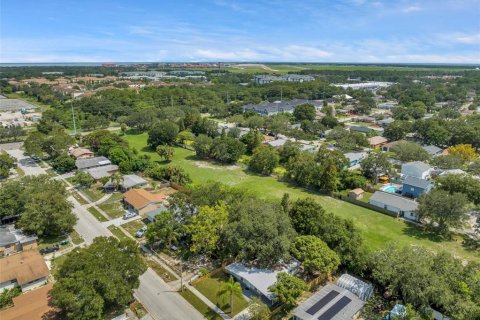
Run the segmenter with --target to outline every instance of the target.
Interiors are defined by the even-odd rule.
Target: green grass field
[[[277,178],[260,176],[247,171],[239,166],[224,166],[198,159],[192,151],[177,147],[171,164],[184,168],[190,175],[194,184],[200,184],[209,181],[217,181],[229,185],[247,189],[264,198],[280,199],[284,193],[289,193],[292,199],[304,197],[311,197],[318,201],[325,209],[345,218],[351,218],[362,232],[366,244],[372,251],[386,246],[385,244],[392,241],[401,245],[422,245],[435,251],[444,250],[463,259],[480,261],[480,252],[468,251],[462,247],[461,241],[458,237],[451,241],[446,241],[425,232],[421,229],[403,221],[395,219],[375,211],[329,197],[321,195],[276,179]],[[153,160],[160,160],[157,154],[146,147],[147,133],[135,135],[128,135],[124,136],[131,146],[142,152],[150,154]]]
[[[234,73],[243,73],[284,74],[291,72],[297,72],[308,69],[313,70],[340,71],[376,71],[380,70],[395,71],[440,71],[447,72],[468,70],[472,70],[475,68],[459,67],[458,68],[452,67],[435,67],[435,68],[423,66],[412,66],[390,65],[352,65],[344,64],[346,65],[338,64],[326,65],[312,64],[268,64],[264,65],[260,64],[251,64],[253,65],[244,66],[226,67],[225,69]]]
[[[228,277],[225,273],[221,272],[217,272],[216,274],[206,276],[197,281],[193,286],[212,302],[225,312],[230,316],[233,316],[241,311],[246,308],[248,304],[244,297],[235,295],[233,297],[233,311],[234,312],[230,313],[229,296],[219,296],[218,294],[221,289],[222,284],[228,281]]]

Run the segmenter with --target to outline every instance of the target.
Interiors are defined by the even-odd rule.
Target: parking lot
[[[2,149],[12,156],[17,159],[17,165],[24,171],[25,175],[30,175],[35,176],[40,175],[46,173],[44,169],[39,166],[33,159],[28,156],[24,156],[24,151],[20,149],[22,143],[12,143],[8,144],[4,144],[0,145],[0,149]]]

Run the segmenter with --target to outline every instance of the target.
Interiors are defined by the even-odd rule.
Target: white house
[[[418,220],[418,216],[416,212],[418,209],[418,204],[416,201],[391,193],[381,191],[377,191],[369,198],[369,204],[389,211],[395,213],[399,216],[411,220]]]

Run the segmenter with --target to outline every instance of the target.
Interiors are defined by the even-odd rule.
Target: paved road
[[[140,300],[152,317],[157,320],[182,320],[186,319],[193,320],[199,320],[204,319],[203,315],[201,314],[195,309],[175,291],[168,285],[149,267],[146,272],[140,277],[140,287],[135,291],[135,295],[139,301]]]
[[[44,169],[42,168],[34,161],[29,157],[23,155],[23,151],[19,149],[11,149],[6,151],[8,152],[7,153],[16,158],[18,166],[25,172],[25,175],[30,175],[34,176],[44,174],[46,173]]]
[[[92,243],[94,238],[100,236],[113,236],[111,232],[103,225],[74,198],[70,195],[67,199],[74,205],[73,211],[78,218],[77,224],[75,225],[75,229],[84,239],[86,244],[89,245]]]

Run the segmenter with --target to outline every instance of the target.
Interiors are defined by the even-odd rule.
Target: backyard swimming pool
[[[390,184],[385,186],[380,189],[381,190],[388,193],[396,193],[398,189],[399,190],[401,186],[392,184]]]

